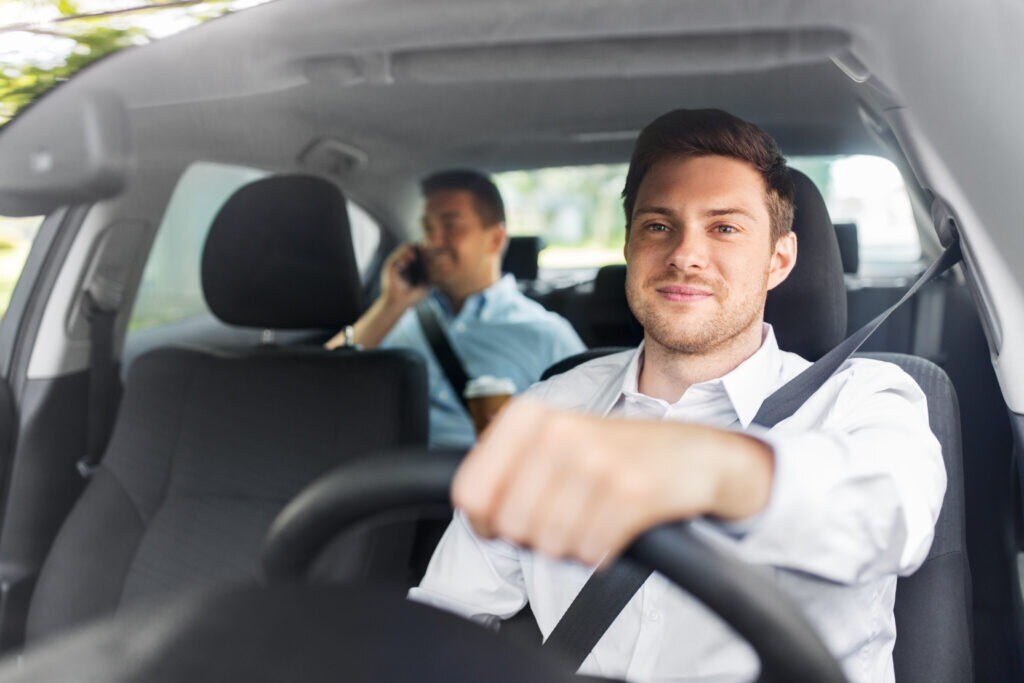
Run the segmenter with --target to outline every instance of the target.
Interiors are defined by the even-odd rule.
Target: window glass
[[[172,2],[153,0],[3,0],[0,4],[0,128],[20,111],[51,89],[66,81],[83,68],[103,57],[128,47],[149,43],[223,15],[260,4],[269,0],[208,0],[192,2]]]
[[[365,280],[368,269],[381,244],[381,231],[379,223],[360,206],[348,200],[347,209],[351,229],[354,253],[361,276]]]
[[[623,262],[624,221],[621,198],[627,166],[621,164],[554,168],[500,173],[493,177],[505,199],[510,235],[543,235],[547,246],[540,256],[541,278],[560,281],[564,273],[589,274],[602,265]],[[892,163],[878,156],[843,156],[797,157],[789,159],[791,165],[809,175],[821,189],[834,222],[854,222],[858,225],[861,260],[865,262],[915,262],[921,257],[920,246],[906,190],[898,171]]]
[[[129,331],[138,331],[184,320],[188,318],[209,313],[202,291],[200,276],[201,255],[207,234],[216,215],[225,202],[241,187],[269,174],[262,170],[202,162],[189,167],[178,182],[163,217],[147,262],[132,314]],[[365,272],[380,244],[380,229],[375,220],[359,207],[349,202],[348,208],[357,263],[361,273]]]
[[[547,168],[535,170],[506,172],[493,176],[506,205],[507,225],[511,235],[542,235],[547,245],[540,255],[541,278],[547,279],[557,276],[558,271],[591,270],[606,264],[623,262],[624,221],[620,195],[625,180],[626,164]]]
[[[200,263],[203,244],[212,221],[223,204],[240,187],[265,175],[261,170],[207,163],[197,163],[187,168],[176,187],[165,212],[147,262],[129,326],[131,332],[182,320],[208,311],[202,292],[200,280]]]
[[[789,163],[809,176],[823,193],[833,223],[857,223],[860,259],[865,262],[885,263],[914,262],[921,258],[921,249],[909,199],[902,178],[894,164],[880,157],[864,155],[819,157],[792,157]]]
[[[22,218],[12,218],[0,216],[0,319],[6,313],[12,294],[26,262],[32,243],[45,217],[41,216]]]

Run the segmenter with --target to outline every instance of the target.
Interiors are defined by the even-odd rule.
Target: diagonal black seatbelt
[[[544,643],[544,647],[552,651],[575,670],[579,668],[618,615],[650,575],[652,571],[621,557],[608,569],[594,572]],[[959,240],[955,239],[897,302],[854,333],[805,370],[770,395],[762,404],[753,422],[765,428],[771,428],[794,413],[836,372],[885,321],[896,310],[925,286],[961,260],[962,254]]]
[[[461,403],[468,411],[468,403],[464,396],[464,392],[468,381],[468,376],[461,362],[455,353],[447,336],[441,327],[434,311],[426,301],[416,307],[416,314],[421,328],[442,371],[451,385]]]

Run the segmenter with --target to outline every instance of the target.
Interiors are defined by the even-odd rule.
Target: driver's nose
[[[702,229],[686,227],[678,231],[675,241],[668,256],[668,264],[683,272],[689,271],[702,270],[707,267],[709,259],[709,249],[708,238]]]

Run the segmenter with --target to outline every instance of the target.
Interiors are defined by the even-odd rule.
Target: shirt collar
[[[782,360],[780,351],[771,325],[764,323],[763,340],[758,350],[734,369],[722,377],[697,384],[692,387],[721,388],[727,395],[743,428],[747,428],[756,416],[761,405],[776,387]],[[630,397],[640,400],[655,400],[638,391],[639,372],[642,367],[644,346],[642,342],[624,369],[617,398]],[[617,400],[607,407],[609,411]]]
[[[447,317],[464,319],[470,317],[478,319],[488,317],[495,306],[499,305],[511,295],[519,292],[515,277],[511,274],[505,274],[489,287],[468,297],[458,315],[454,314],[450,299],[439,290],[434,289],[434,297],[441,309]]]

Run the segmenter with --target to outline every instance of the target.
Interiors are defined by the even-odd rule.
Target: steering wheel
[[[761,660],[760,682],[785,681],[789,682],[842,683],[847,681],[838,664],[794,604],[752,567],[701,540],[684,522],[653,528],[642,535],[625,551],[627,556],[659,573],[691,594],[727,623],[754,648]],[[319,555],[338,534],[357,523],[386,512],[448,503],[450,484],[463,453],[448,453],[406,451],[380,455],[344,466],[314,482],[279,514],[265,540],[262,569],[267,582],[286,582],[305,578]]]

